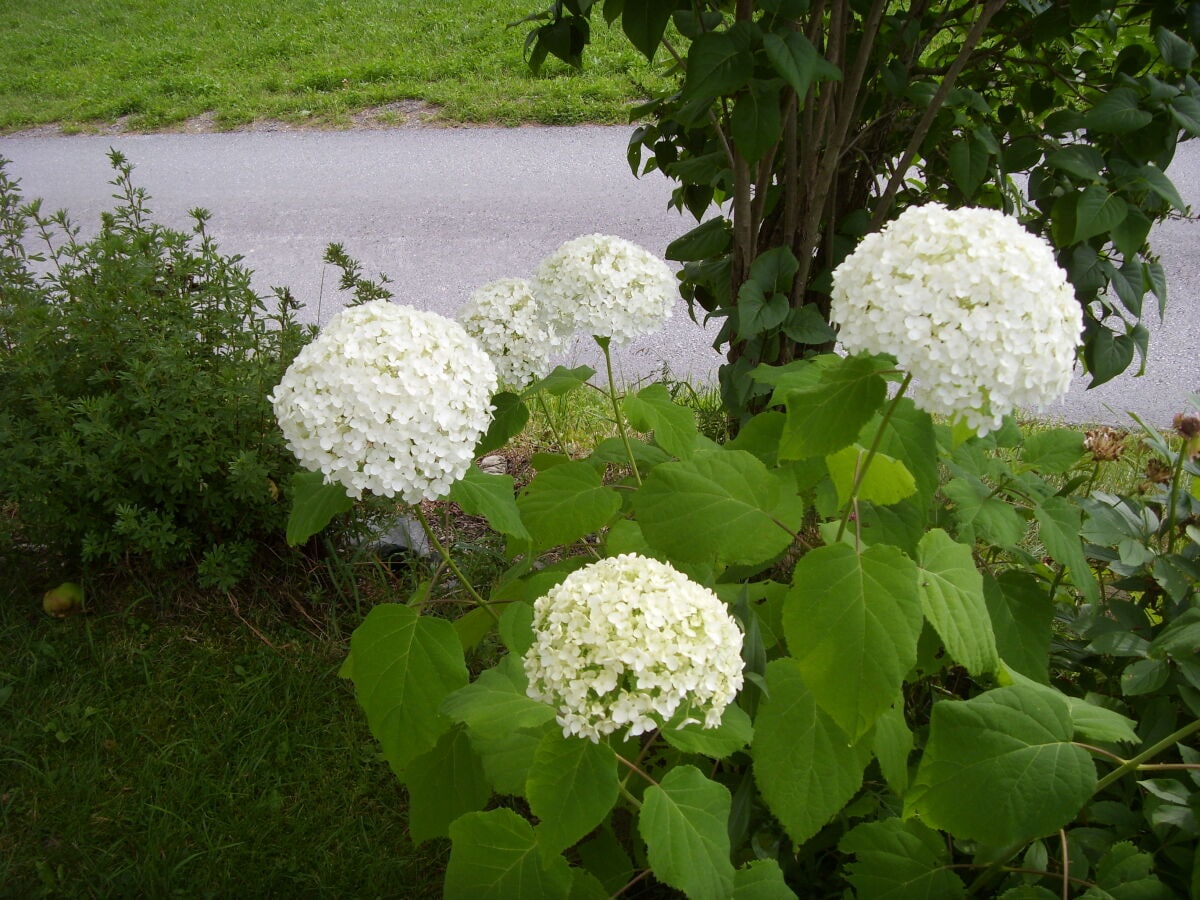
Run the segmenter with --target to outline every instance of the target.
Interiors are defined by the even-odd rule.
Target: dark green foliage
[[[906,207],[932,202],[1003,209],[1052,242],[1086,316],[1082,361],[1096,385],[1115,377],[1148,354],[1147,316],[1167,302],[1164,273],[1146,240],[1153,222],[1187,212],[1166,173],[1179,142],[1200,136],[1200,2],[1104,4],[1095,0],[920,2],[813,3],[800,0],[612,0],[591,4],[554,0],[528,38],[531,62],[550,54],[577,65],[579,50],[564,51],[554,36],[595,9],[620,24],[631,44],[648,57],[669,61],[676,84],[636,111],[645,121],[630,138],[629,162],[636,173],[659,169],[676,182],[674,205],[706,221],[668,247],[668,257],[683,264],[682,291],[696,317],[724,320],[715,345],[728,351],[720,385],[730,411],[743,412],[766,403],[765,390],[745,377],[758,363],[779,364],[833,346],[828,321],[832,272],[865,233],[876,230]],[[774,259],[777,279],[763,278],[761,260]]]
[[[283,498],[297,464],[285,448],[266,397],[310,333],[293,318],[297,305],[285,290],[278,290],[273,312],[254,292],[240,258],[221,256],[204,226],[209,213],[197,208],[191,235],[151,223],[145,193],[132,185],[130,164],[112,152],[118,208],[103,215],[99,235],[83,244],[64,211],[45,217],[38,202],[24,204],[16,184],[0,169],[0,496],[11,509],[7,538],[87,562],[138,561],[157,569],[198,563],[201,583],[226,587],[242,576],[259,546],[282,542],[287,505]],[[43,255],[29,252],[34,243],[49,249]]]

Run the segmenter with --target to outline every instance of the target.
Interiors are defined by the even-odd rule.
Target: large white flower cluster
[[[681,710],[708,728],[719,726],[723,712],[743,685],[742,634],[720,598],[662,562],[632,554],[601,560],[574,572],[534,604],[534,642],[523,658],[530,697],[555,706],[564,735],[585,737],[594,741],[621,728],[635,736],[660,726]]]
[[[618,344],[659,331],[672,313],[677,293],[676,280],[667,264],[648,251],[629,241],[613,236],[594,234],[577,237],[563,244],[540,263],[534,275],[534,294],[559,333],[565,336],[578,332],[610,338]]]
[[[476,290],[458,314],[458,320],[492,358],[502,387],[518,390],[549,373],[552,355],[563,347],[565,341],[551,326],[534,295],[529,280],[507,277],[490,283]]]
[[[980,434],[999,427],[1005,415],[1019,408],[1041,408],[1067,391],[1082,327],[1081,309],[1048,243],[1024,229],[1017,220],[997,211],[977,208],[950,210],[938,203],[908,209],[881,231],[867,236],[835,272],[830,318],[839,326],[839,340],[849,352],[891,353],[915,379],[914,401],[929,412],[961,417]]]
[[[339,483],[356,499],[365,491],[410,502],[443,497],[472,464],[474,447],[491,422],[491,398],[497,387],[497,374],[491,359],[458,323],[438,315],[380,300],[346,309],[330,320],[315,340],[300,351],[270,398],[289,448],[307,469],[324,472],[326,483]]]

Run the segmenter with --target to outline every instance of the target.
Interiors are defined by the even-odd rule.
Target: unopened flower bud
[[[1194,412],[1177,414],[1174,418],[1173,426],[1180,435],[1188,439],[1193,438],[1200,434],[1200,414]]]
[[[1180,435],[1185,438],[1186,442],[1183,452],[1188,459],[1195,459],[1200,456],[1200,413],[1192,412],[1176,415],[1173,421],[1173,426]]]

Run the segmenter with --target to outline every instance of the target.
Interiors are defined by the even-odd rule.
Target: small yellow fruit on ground
[[[49,615],[56,618],[63,618],[83,612],[83,589],[79,584],[72,582],[65,582],[57,587],[45,593],[43,600],[43,609]]]

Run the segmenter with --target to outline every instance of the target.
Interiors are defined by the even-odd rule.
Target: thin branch
[[[1004,4],[1005,0],[988,0],[967,36],[959,52],[923,114],[897,167],[880,198],[868,230],[877,231],[888,217],[892,203],[909,168],[916,157],[936,117],[953,87],[959,74],[968,62],[992,17]]]
[[[1060,828],[1059,833],[1061,849],[1062,884],[1061,893],[1062,900],[1069,900],[1071,880],[1070,875],[1070,863],[1069,844],[1065,830]]]

